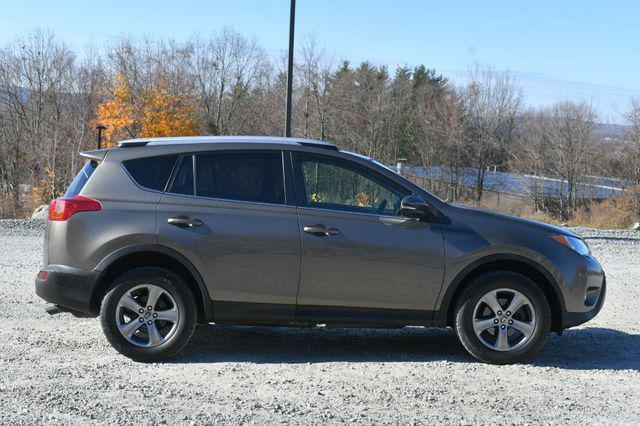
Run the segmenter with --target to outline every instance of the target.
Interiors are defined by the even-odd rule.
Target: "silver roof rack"
[[[222,143],[267,143],[297,145],[310,147],[323,148],[334,150],[339,150],[335,145],[324,141],[300,138],[271,137],[261,136],[194,136],[190,137],[174,137],[152,138],[145,138],[125,140],[118,143],[118,148],[125,148],[147,146],[155,146],[169,144],[199,144]]]

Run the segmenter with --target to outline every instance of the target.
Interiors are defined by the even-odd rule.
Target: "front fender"
[[[557,301],[560,314],[565,311],[564,301],[557,281],[553,274],[537,261],[523,255],[512,253],[494,253],[485,255],[467,263],[452,273],[453,277],[446,281],[440,293],[432,321],[433,325],[443,327],[450,324],[452,304],[466,283],[466,279],[478,272],[487,268],[492,268],[493,264],[498,269],[505,269],[518,270],[518,267],[523,267],[536,272],[544,277],[551,287],[543,290],[550,290],[556,299],[550,301],[551,304]]]

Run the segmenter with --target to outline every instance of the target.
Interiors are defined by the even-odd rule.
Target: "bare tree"
[[[624,116],[629,127],[625,137],[625,143],[627,151],[623,161],[623,176],[629,183],[631,193],[635,212],[640,217],[640,99],[632,99],[629,111]]]
[[[477,66],[470,72],[469,82],[463,92],[467,121],[467,132],[472,164],[477,173],[476,184],[476,196],[479,201],[482,197],[486,167],[498,164],[504,162],[506,152],[512,142],[516,125],[516,121],[521,109],[522,98],[521,91],[512,75],[507,72],[499,72],[488,66]]]
[[[268,79],[267,73],[269,69],[264,51],[255,40],[249,40],[227,28],[207,39],[195,38],[190,43],[191,54],[188,59],[189,73],[194,83],[194,96],[196,100],[203,133],[217,135],[226,134],[243,133],[249,123],[242,110],[250,105],[250,96],[257,83]]]
[[[366,62],[362,63],[355,69],[350,68],[348,62],[344,62],[333,75],[331,87],[331,108],[328,122],[332,130],[329,134],[332,140],[340,146],[350,150],[359,152],[384,162],[394,161],[396,149],[393,139],[389,137],[391,133],[389,103],[390,79],[386,67],[378,67]]]
[[[628,146],[629,153],[628,158],[628,170],[625,170],[626,177],[631,181],[633,185],[640,185],[640,99],[632,99],[630,109],[624,116],[629,126],[625,139]]]
[[[22,198],[26,195],[24,190],[30,182],[44,186],[44,199],[58,195],[71,172],[69,160],[78,146],[87,140],[88,116],[83,110],[85,120],[77,120],[80,105],[85,105],[93,115],[95,101],[83,104],[79,101],[88,99],[85,95],[87,89],[84,85],[87,68],[83,74],[76,65],[75,55],[49,32],[37,30],[26,37],[19,39],[0,50],[0,156],[4,159],[1,164],[2,190],[13,199],[13,215],[22,212]]]
[[[448,87],[438,91],[433,90],[423,94],[413,107],[410,123],[407,132],[410,136],[414,153],[425,170],[434,165],[440,165],[443,176],[448,182],[448,187],[442,195],[454,202],[458,199],[464,173],[464,169],[468,162],[466,138],[464,124],[464,111],[462,101],[458,93]]]
[[[328,118],[331,102],[331,84],[332,62],[325,50],[319,48],[315,37],[309,37],[304,41],[301,51],[302,62],[297,66],[300,83],[301,99],[297,106],[302,113],[302,127],[301,132],[304,137],[318,138],[324,140],[327,136]]]
[[[566,219],[571,217],[577,206],[576,193],[579,186],[583,181],[588,167],[588,159],[594,143],[594,126],[597,116],[590,104],[565,101],[554,105],[546,111],[544,121],[544,136],[548,144],[547,161],[547,167],[550,174],[561,179],[559,191],[564,201],[562,208],[562,216]]]

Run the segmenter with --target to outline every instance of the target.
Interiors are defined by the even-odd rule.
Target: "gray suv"
[[[481,210],[447,204],[371,158],[338,150],[333,144],[313,140],[253,137],[186,137],[123,141],[115,148],[80,153],[88,160],[63,197],[51,202],[44,248],[44,266],[36,278],[36,293],[51,304],[50,311],[69,311],[79,315],[99,316],[106,337],[117,351],[138,361],[157,361],[176,355],[188,342],[197,323],[221,323],[278,326],[307,326],[311,325],[385,327],[419,326],[454,327],[465,350],[482,361],[500,364],[518,362],[538,352],[549,334],[586,322],[600,312],[605,296],[605,274],[582,238],[565,229]]]

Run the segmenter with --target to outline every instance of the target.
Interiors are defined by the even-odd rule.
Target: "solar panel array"
[[[564,198],[568,193],[568,184],[566,180],[531,175],[492,171],[485,171],[483,188],[487,190],[523,196],[534,193],[542,196],[554,198]],[[578,184],[575,192],[577,198],[601,199],[619,196],[623,193],[624,181],[610,178],[588,176]],[[455,177],[442,167],[433,166],[428,168],[418,167],[408,167],[404,169],[407,173],[441,182],[450,182],[455,181]],[[464,168],[458,177],[458,184],[475,188],[477,180],[477,169],[469,168]]]

